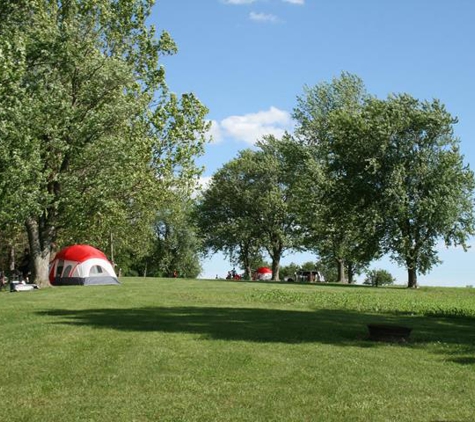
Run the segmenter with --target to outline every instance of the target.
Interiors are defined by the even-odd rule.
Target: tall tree
[[[293,151],[293,139],[287,134],[282,139],[278,139],[272,135],[268,135],[256,144],[261,149],[255,155],[255,164],[251,170],[252,189],[255,193],[255,205],[253,211],[256,221],[262,222],[260,229],[264,242],[264,247],[267,251],[272,261],[272,280],[279,280],[280,261],[285,250],[300,250],[300,233],[293,205],[296,192],[295,188],[296,182],[292,173],[293,160],[288,157]]]
[[[110,232],[114,231],[117,239],[127,239],[125,247],[140,247],[140,240],[147,238],[158,205],[171,186],[181,185],[188,186],[198,172],[192,158],[201,152],[207,125],[204,120],[206,110],[192,93],[179,98],[169,93],[166,85],[164,69],[159,64],[160,56],[176,52],[176,46],[166,31],[157,40],[154,28],[145,24],[154,1],[148,0],[27,0],[0,3],[0,209],[0,219],[5,222],[24,222],[28,233],[35,281],[42,286],[47,285],[47,272],[51,247],[54,241],[89,240],[102,247],[108,242]]]
[[[459,147],[459,140],[454,136],[453,127],[456,121],[439,101],[420,101],[406,94],[390,96],[387,100],[370,99],[361,112],[352,114],[336,113],[330,129],[335,140],[333,148],[335,168],[345,175],[344,182],[348,188],[358,192],[363,202],[375,204],[384,224],[384,246],[395,260],[406,267],[408,272],[408,287],[417,287],[417,274],[429,271],[438,261],[437,244],[440,239],[444,239],[447,245],[461,245],[465,248],[468,237],[474,233],[473,192],[475,185],[473,172],[464,163]]]
[[[253,194],[249,190],[248,172],[253,166],[253,151],[245,150],[236,158],[227,163],[213,175],[210,186],[203,191],[197,206],[195,215],[205,250],[215,253],[221,251],[230,259],[244,268],[246,279],[252,275],[252,264],[256,259],[260,261],[262,247],[261,236],[256,232],[255,223],[249,210],[255,206]]]
[[[189,199],[176,197],[171,199],[163,209],[159,210],[154,227],[154,234],[153,245],[151,251],[141,262],[143,271],[148,275],[153,276],[170,277],[174,275],[180,277],[197,278],[201,271],[201,267],[199,258],[200,243],[194,223],[191,217],[191,204]]]
[[[213,177],[211,185],[203,194],[203,198],[197,210],[202,235],[206,238],[205,245],[214,251],[221,250],[227,251],[228,255],[237,254],[247,273],[251,273],[250,263],[262,250],[266,250],[272,260],[273,280],[279,280],[279,272],[280,260],[285,250],[297,248],[296,236],[297,230],[295,216],[290,206],[293,200],[292,177],[288,170],[283,151],[288,143],[288,139],[279,140],[272,136],[266,136],[258,145],[259,151],[246,150],[241,152],[239,157],[226,164]]]
[[[344,181],[346,176],[335,163],[334,144],[335,140],[332,131],[332,116],[337,112],[343,115],[351,115],[362,108],[368,96],[362,80],[357,76],[343,72],[339,78],[334,78],[331,83],[323,82],[313,87],[304,87],[304,96],[298,97],[298,105],[294,110],[293,116],[297,122],[296,137],[298,144],[295,148],[297,152],[298,161],[305,164],[294,167],[298,172],[295,178],[300,182],[300,193],[298,203],[300,223],[305,233],[306,246],[316,251],[320,257],[334,262],[338,271],[338,282],[352,282],[354,274],[359,271],[379,253],[379,229],[377,215],[354,189],[350,189]],[[352,154],[352,147],[348,146],[347,154]]]

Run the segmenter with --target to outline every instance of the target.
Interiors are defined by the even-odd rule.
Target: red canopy
[[[261,274],[265,274],[272,273],[272,270],[267,267],[261,267],[257,269],[257,273]]]
[[[79,262],[83,262],[88,259],[95,258],[107,259],[104,253],[97,249],[91,246],[87,245],[73,245],[63,249],[56,254],[55,259],[75,261]]]

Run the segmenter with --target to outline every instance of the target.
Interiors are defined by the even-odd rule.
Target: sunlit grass
[[[65,287],[29,292],[0,294],[0,337],[3,358],[0,368],[0,392],[4,399],[0,411],[1,421],[378,421],[475,420],[475,291],[468,289],[423,289],[417,290],[283,284],[136,278],[124,280],[122,286]],[[368,341],[366,325],[372,321],[407,325],[414,328],[408,343],[377,343]]]

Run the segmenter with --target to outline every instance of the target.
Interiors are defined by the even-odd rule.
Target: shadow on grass
[[[464,356],[466,357],[455,357],[451,359],[450,360],[455,363],[458,363],[464,365],[475,365],[475,357],[470,357]]]
[[[381,343],[367,341],[367,324],[375,323],[405,325],[413,328],[410,341],[400,346],[413,347],[427,343],[436,343],[457,345],[461,356],[450,360],[463,364],[475,364],[475,358],[466,356],[473,356],[475,352],[474,318],[454,318],[390,315],[377,315],[341,310],[328,310],[306,311],[270,309],[215,307],[144,307],[144,308],[65,310],[42,311],[41,315],[56,318],[55,323],[127,331],[199,334],[203,338],[236,341],[295,343],[306,343],[310,342],[367,347],[375,347]]]

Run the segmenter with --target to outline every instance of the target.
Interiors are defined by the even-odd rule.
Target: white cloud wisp
[[[276,16],[272,14],[258,13],[254,12],[250,12],[249,17],[249,19],[255,22],[264,23],[276,23],[280,22],[280,19]]]
[[[272,106],[269,110],[242,115],[229,116],[219,122],[213,121],[211,131],[214,142],[218,142],[224,138],[229,138],[252,145],[264,136],[268,134],[273,135],[279,138],[283,136],[286,131],[290,133],[293,129],[293,122],[289,113]]]

